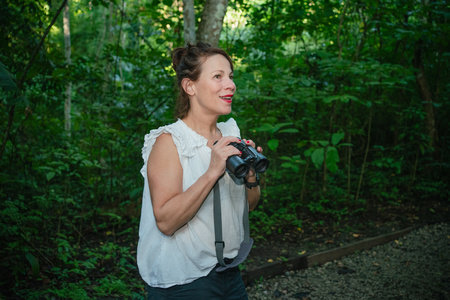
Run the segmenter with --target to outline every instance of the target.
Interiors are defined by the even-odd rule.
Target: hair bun
[[[197,44],[193,45],[189,43],[184,47],[179,47],[173,50],[172,55],[172,62],[173,68],[177,74],[181,72],[180,67],[180,65],[185,65],[185,58],[188,57],[192,57],[192,58],[200,56],[203,53],[209,48],[211,48],[211,45],[207,43],[203,42],[198,42]]]
[[[173,68],[178,74],[178,67],[180,64],[184,56],[186,56],[187,52],[188,52],[187,47],[177,47],[172,53],[172,62]]]

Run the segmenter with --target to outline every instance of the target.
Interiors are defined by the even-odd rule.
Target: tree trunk
[[[368,154],[370,147],[371,138],[372,122],[372,114],[373,106],[371,106],[369,114],[368,128],[367,132],[367,136],[366,147],[365,149],[363,162],[362,164],[360,176],[354,202],[356,203],[358,202],[361,189],[366,165],[367,161]]]
[[[195,23],[195,19],[194,0],[183,0],[183,8],[184,30],[184,36],[185,44],[196,44]]]
[[[101,18],[103,20],[104,24],[103,28],[99,36],[99,37],[96,49],[96,61],[98,62],[100,58],[100,56],[102,52],[105,39],[107,32],[107,15],[108,17],[107,9],[103,7],[101,9],[103,10]]]
[[[351,188],[351,171],[352,151],[352,146],[349,146],[347,148],[347,195],[350,200]],[[351,130],[352,126],[352,113],[351,115],[352,107],[352,102],[350,99],[349,103],[349,107],[348,111],[350,112],[350,115],[346,132],[347,144],[351,145],[352,141],[352,134]]]
[[[365,18],[363,8],[362,8],[360,13],[361,21],[363,24],[363,32],[361,38],[358,43],[355,49],[355,52],[353,57],[353,61],[355,62],[359,60],[360,51],[363,49],[365,42],[367,38],[368,23],[369,21]]]
[[[341,40],[341,34],[343,26],[344,19],[348,4],[349,1],[345,1],[342,11],[342,12],[340,16],[340,20],[338,29],[337,34],[337,42],[339,50],[338,57],[340,59],[342,59],[342,54],[343,46]]]
[[[303,204],[304,196],[306,188],[305,189],[306,183],[306,178],[309,165],[309,160],[307,160],[306,163],[303,174],[302,183],[300,198],[300,203]]]
[[[105,24],[105,31],[106,33],[105,38],[106,44],[111,44],[113,41],[113,34],[112,30],[113,26],[112,26],[114,15],[114,9],[113,2],[109,2],[108,16],[107,20]],[[110,61],[107,57],[105,62],[104,65],[104,74],[103,78],[104,78],[102,90],[104,96],[108,93],[110,85],[110,79],[116,75],[111,75],[112,71],[112,66]]]
[[[323,173],[323,181],[322,192],[325,194],[327,190],[327,181],[328,175],[327,170],[328,172],[327,159],[327,155],[328,147],[327,145],[324,149],[324,154]],[[332,131],[334,121],[336,113],[336,102],[333,102],[332,107],[332,112],[330,116],[329,125],[329,133],[330,135],[328,141],[329,141],[329,145],[331,145],[331,141]]]
[[[64,40],[65,46],[65,52],[66,62],[69,67],[71,64],[71,50],[70,27],[70,13],[69,9],[70,1],[67,1],[64,8],[63,19]],[[69,81],[66,86],[64,111],[65,119],[65,128],[66,132],[70,137],[71,131],[71,99],[72,83]]]
[[[227,10],[228,0],[208,0],[205,4],[203,12],[201,21],[199,25],[197,36],[197,41],[206,42],[213,46],[217,46],[219,41],[223,23],[223,20]]]
[[[423,44],[420,40],[416,45],[414,61],[413,62],[414,66],[416,69],[415,76],[416,74],[416,81],[419,87],[424,104],[424,108],[426,113],[426,126],[429,138],[429,146],[432,150],[435,146],[437,138],[437,132],[435,124],[435,120],[433,104],[432,96],[426,76],[422,59],[422,50]]]

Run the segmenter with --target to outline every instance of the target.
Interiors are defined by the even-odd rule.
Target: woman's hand
[[[251,167],[246,177],[246,181],[249,182],[256,182],[256,173],[254,169],[252,168]],[[244,139],[243,140],[245,144],[254,148],[260,153],[264,152],[263,151],[262,147],[258,146],[257,148],[256,145],[252,140],[248,140]]]
[[[232,142],[240,143],[240,139],[236,137],[228,136],[227,137],[223,137],[216,142],[212,147],[210,164],[207,172],[211,174],[216,178],[222,176],[226,169],[226,162],[227,158],[233,155],[239,155],[242,153],[238,149],[229,144]]]

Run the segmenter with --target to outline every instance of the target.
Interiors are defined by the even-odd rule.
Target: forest
[[[44,299],[144,298],[144,285],[137,271],[136,257],[143,179],[139,171],[143,164],[141,153],[145,135],[152,129],[172,122],[176,95],[175,74],[171,66],[171,50],[188,42],[205,41],[225,49],[235,62],[234,78],[237,90],[231,115],[239,124],[243,138],[251,138],[263,147],[271,165],[261,178],[262,197],[256,209],[250,213],[251,233],[257,244],[288,232],[316,234],[325,230],[342,231],[363,230],[384,222],[414,225],[441,219],[448,221],[450,158],[450,132],[448,124],[450,117],[450,8],[445,0],[198,0],[5,0],[0,7],[0,223],[1,254],[0,299]]]

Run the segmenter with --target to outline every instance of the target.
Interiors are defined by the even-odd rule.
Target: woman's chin
[[[224,111],[220,114],[223,115],[227,115],[231,113],[232,112],[231,105],[228,109],[222,110]]]

